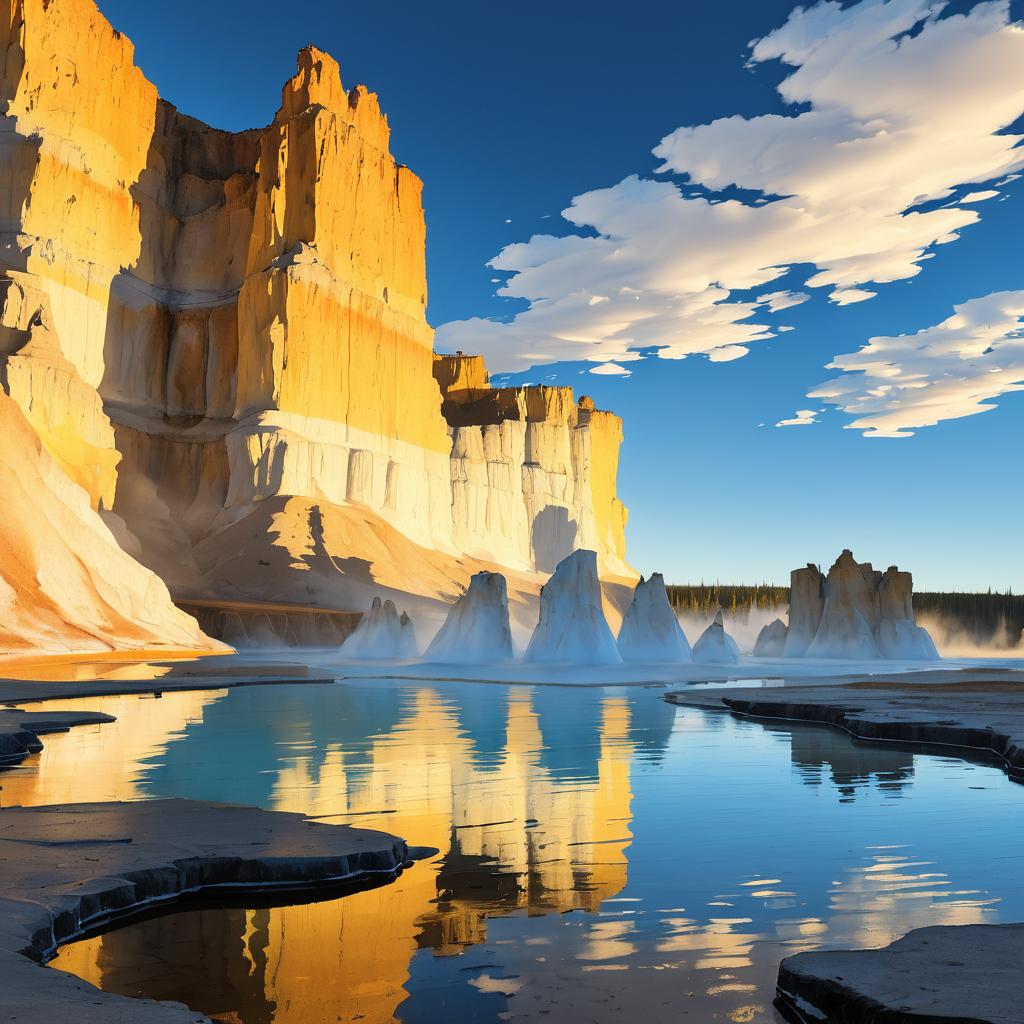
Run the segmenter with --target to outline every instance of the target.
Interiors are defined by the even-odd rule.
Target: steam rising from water
[[[1015,643],[1010,642],[1007,629],[1001,623],[988,637],[979,637],[975,631],[968,630],[963,623],[949,617],[926,613],[917,613],[917,623],[929,630],[942,658],[995,658],[1020,656],[1024,651],[1024,644],[1019,637]],[[762,628],[776,618],[788,621],[788,606],[779,605],[773,608],[760,608],[740,609],[735,612],[723,611],[725,630],[736,640],[743,654],[750,654]],[[679,614],[679,620],[688,638],[692,644],[714,619],[713,611],[705,615],[690,612]]]
[[[976,632],[967,630],[963,623],[945,616],[928,613],[918,613],[917,618],[918,624],[925,627],[931,635],[943,657],[959,658],[1019,656],[1022,652],[1021,638],[1016,638],[1016,642],[1011,643],[1008,631],[1001,622],[989,637],[979,638]]]
[[[773,608],[752,607],[748,609],[739,609],[735,612],[723,609],[723,618],[725,631],[734,638],[743,654],[750,654],[762,628],[776,618],[787,620],[788,609],[784,604]],[[714,608],[707,615],[688,611],[678,615],[680,623],[688,639],[692,645],[713,620],[718,609]]]

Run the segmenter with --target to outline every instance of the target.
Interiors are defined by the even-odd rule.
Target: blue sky
[[[571,383],[626,420],[619,493],[630,507],[629,558],[642,572],[660,568],[671,581],[786,582],[789,570],[808,561],[828,562],[847,545],[861,558],[911,569],[920,589],[1024,589],[1024,546],[1020,541],[1024,396],[1001,394],[993,411],[925,426],[914,402],[942,383],[944,333],[895,344],[911,384],[923,375],[932,389],[907,388],[882,411],[884,431],[916,430],[911,438],[869,437],[847,427],[857,416],[806,394],[824,381],[841,378],[839,403],[872,402],[860,374],[824,369],[836,356],[854,354],[872,338],[912,334],[946,322],[956,306],[1024,288],[1024,179],[993,187],[999,162],[986,121],[1024,101],[1015,37],[999,23],[1022,17],[1022,6],[951,4],[930,20],[917,17],[918,0],[820,6],[804,19],[788,22],[794,5],[766,0],[719,5],[635,2],[627,8],[577,4],[520,3],[512,13],[475,4],[296,5],[282,22],[279,3],[260,0],[142,5],[126,0],[99,0],[104,14],[136,43],[137,61],[167,100],[218,127],[239,129],[269,122],[300,46],[313,42],[338,58],[346,86],[362,82],[378,92],[393,129],[392,151],[425,180],[431,323],[493,318],[506,323],[442,327],[440,338],[508,360],[509,380]],[[930,196],[919,209],[961,219],[964,209],[980,214],[951,244],[931,245],[917,275],[875,285],[881,264],[914,271],[902,241],[883,262],[861,237],[906,221],[885,206],[886,193]],[[678,280],[696,274],[706,257],[731,304],[788,289],[811,298],[778,313],[729,320],[711,340],[692,316],[661,317],[658,303],[678,309]],[[814,245],[777,226],[734,237],[721,230],[724,196],[744,216],[768,193],[767,216],[806,183],[793,205],[854,213]],[[905,118],[911,140],[892,157],[856,168],[857,207],[841,187],[844,149],[877,129],[871,85],[887,84],[876,104],[894,122]],[[572,272],[547,252],[598,248],[609,222],[632,244],[633,260],[621,283],[609,278],[608,262],[585,253],[578,277],[595,296],[577,313]],[[1011,330],[995,331],[991,306],[967,306],[964,333],[994,334],[976,372],[1011,379],[1021,359]],[[617,287],[640,282],[645,316],[593,346],[590,308],[618,309]],[[886,57],[892,80],[857,49],[879,21],[899,14],[912,25],[895,36],[912,44]],[[737,285],[774,250],[792,271],[778,281],[743,290]],[[749,354],[719,362],[754,321],[776,335],[744,345]],[[547,233],[564,239],[507,251],[500,273],[486,266],[505,247]],[[800,409],[827,409],[812,426],[775,427]],[[693,353],[683,359],[633,358],[674,342]],[[678,133],[659,160],[651,151],[669,133],[721,119],[718,129]],[[576,226],[559,217],[574,197],[606,190],[583,202]],[[595,355],[631,371],[629,376],[594,375]],[[970,85],[944,102],[940,88],[960,73]],[[797,67],[797,94],[789,103],[777,89]],[[808,112],[804,135],[772,135]],[[808,286],[806,279],[830,266],[835,281]],[[998,191],[985,202],[963,203],[965,194]],[[751,67],[749,42],[769,36]],[[554,361],[522,370],[537,350]],[[666,206],[645,219],[649,193]],[[775,113],[787,122],[751,121]],[[540,330],[555,339],[533,346]],[[584,334],[589,344],[561,344]],[[512,297],[495,294],[508,281]]]

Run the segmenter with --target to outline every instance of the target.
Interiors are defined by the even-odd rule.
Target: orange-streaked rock
[[[234,133],[213,129],[162,100],[135,64],[132,44],[106,22],[92,0],[11,0],[0,62],[0,101],[8,118],[2,169],[12,183],[4,198],[6,270],[0,276],[0,380],[69,477],[83,486],[124,549],[164,577],[175,593],[194,598],[236,586],[251,599],[272,599],[277,590],[336,607],[364,607],[364,592],[346,594],[305,572],[299,550],[281,567],[286,579],[263,585],[219,548],[231,536],[253,555],[280,546],[280,539],[262,532],[291,500],[329,510],[354,505],[439,560],[407,569],[414,593],[448,594],[473,563],[544,574],[572,547],[594,547],[605,575],[632,576],[624,560],[625,510],[614,494],[621,421],[562,388],[492,389],[480,356],[436,356],[426,315],[425,228],[421,181],[389,153],[390,129],[375,95],[362,86],[345,89],[336,61],[316,48],[304,48],[268,127]],[[378,565],[367,551],[345,547],[325,552],[329,558]],[[437,572],[447,581],[438,587],[415,582]]]
[[[227,649],[205,637],[195,620],[175,607],[163,582],[122,550],[91,505],[87,494],[62,471],[13,401],[0,390],[0,441],[5,455],[0,461],[0,492],[5,500],[0,538],[0,657],[27,654],[41,649],[53,653],[103,652],[115,649],[184,649],[199,652]]]

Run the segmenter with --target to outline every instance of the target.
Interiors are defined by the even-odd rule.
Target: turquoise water
[[[179,796],[254,804],[395,832],[412,844],[440,849],[390,885],[312,906],[191,910],[145,921],[67,947],[54,963],[112,991],[181,1000],[222,1020],[252,1024],[312,1024],[323,1021],[623,1021],[774,1021],[774,978],[779,959],[804,948],[878,946],[921,925],[1024,920],[1024,891],[1017,852],[1024,834],[1024,789],[1009,782],[998,767],[927,754],[855,744],[840,732],[806,727],[775,728],[667,705],[658,689],[588,689],[375,681],[322,686],[293,684],[200,694],[87,702],[118,714],[120,723],[52,738],[43,754],[5,781],[5,803],[65,799],[74,779],[95,779],[79,798]]]

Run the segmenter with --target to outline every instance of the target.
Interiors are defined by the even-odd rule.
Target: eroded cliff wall
[[[344,581],[372,581],[383,555],[375,538],[402,536],[421,554],[408,568],[410,586],[439,597],[483,563],[546,573],[573,547],[594,547],[605,575],[630,575],[624,548],[625,509],[614,494],[622,422],[562,388],[492,389],[479,357],[435,357],[426,316],[425,227],[420,180],[390,155],[388,124],[372,92],[344,88],[336,62],[315,48],[304,49],[270,125],[237,134],[212,129],[161,100],[135,64],[132,44],[107,24],[91,0],[6,0],[0,7],[3,162],[3,273],[0,282],[0,382],[28,418],[46,449],[85,491],[124,549],[161,574],[178,596],[301,601],[341,607],[366,595]]]

